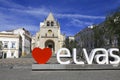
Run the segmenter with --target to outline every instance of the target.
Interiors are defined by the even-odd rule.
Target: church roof
[[[54,21],[55,20],[53,14],[50,12],[46,20],[50,21]]]

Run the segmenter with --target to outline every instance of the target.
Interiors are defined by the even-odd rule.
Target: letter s
[[[120,60],[120,57],[117,55],[113,54],[113,51],[115,51],[119,52],[119,49],[115,48],[110,48],[112,49],[108,49],[108,52],[111,54],[109,55],[115,59],[114,61],[110,61],[110,64],[119,64]]]

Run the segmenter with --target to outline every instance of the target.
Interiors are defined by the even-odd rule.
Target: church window
[[[51,34],[52,32],[52,30],[48,30],[48,33]]]
[[[52,20],[51,25],[52,26],[54,26],[54,22]]]
[[[48,20],[47,25],[48,26],[50,26],[50,22]]]

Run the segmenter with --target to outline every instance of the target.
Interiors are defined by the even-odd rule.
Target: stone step
[[[70,64],[65,65],[59,64],[41,64],[43,65],[37,64],[32,64],[32,71],[41,71],[45,70],[43,71],[53,70],[51,71],[56,70],[120,70],[120,66],[118,65],[109,65],[111,64],[105,65],[100,65],[96,64],[90,65],[86,64],[82,65]]]

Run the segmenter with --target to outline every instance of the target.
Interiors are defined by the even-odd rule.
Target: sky
[[[59,23],[61,28],[61,31],[62,33],[67,35],[68,36],[73,36],[78,32],[83,29],[94,24],[98,24],[102,23],[105,19],[105,17],[113,11],[120,6],[120,0],[0,0],[0,31],[6,30],[10,30],[20,28],[22,27],[26,29],[31,32],[31,35],[35,35],[40,29],[40,22],[43,22],[50,12],[52,12],[56,19]]]

